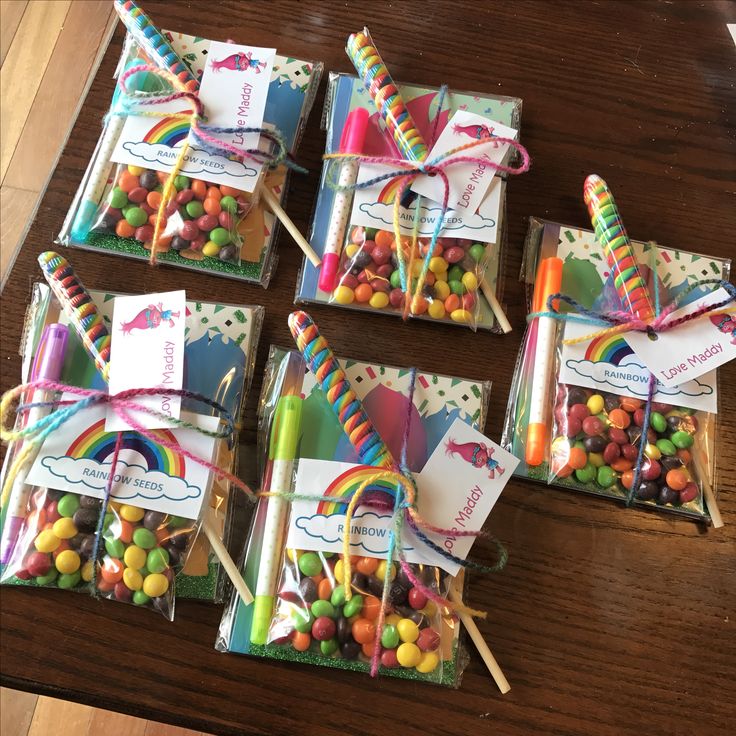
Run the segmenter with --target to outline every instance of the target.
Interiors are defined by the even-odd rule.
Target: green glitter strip
[[[238,265],[222,261],[218,258],[206,257],[201,261],[188,260],[182,257],[172,249],[167,252],[158,254],[157,261],[193,270],[218,273],[237,279],[251,281],[260,283],[263,276],[263,270],[266,251],[262,252],[259,263],[243,261]],[[122,238],[113,234],[90,232],[84,244],[79,246],[94,249],[115,252],[125,256],[146,260],[150,258],[150,251],[146,250],[137,240],[130,238]]]
[[[195,576],[187,575],[181,572],[176,575],[175,585],[176,599],[190,599],[210,601],[215,601],[220,567],[219,563],[210,561],[208,574],[203,576]]]

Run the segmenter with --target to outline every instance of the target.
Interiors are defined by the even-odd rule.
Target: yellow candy
[[[429,618],[433,618],[437,612],[437,606],[434,601],[428,600],[424,608],[421,612]]]
[[[92,580],[94,567],[92,560],[85,562],[81,569],[81,575],[82,579],[86,582],[90,582]]]
[[[344,583],[344,565],[343,560],[339,559],[336,563],[334,568],[334,572],[335,578],[339,583]]]
[[[136,176],[139,176],[144,173],[145,169],[144,168],[132,165],[128,165],[127,168],[130,173]]]
[[[568,438],[563,436],[559,436],[554,439],[551,445],[551,454],[555,456],[568,456],[571,446],[571,444]]]
[[[143,585],[144,580],[142,574],[137,569],[129,568],[124,569],[123,576],[123,581],[127,588],[134,591],[140,590]]]
[[[449,264],[444,258],[436,256],[431,258],[429,264],[429,270],[434,273],[437,274],[444,272],[447,272]]]
[[[145,566],[147,558],[147,554],[145,550],[135,545],[131,545],[125,550],[123,559],[126,567],[136,570],[140,570]]]
[[[386,307],[389,303],[389,296],[384,292],[376,291],[371,297],[369,301],[370,306],[377,309],[381,309]]]
[[[386,575],[387,569],[387,564],[385,560],[382,560],[379,564],[376,570],[375,574],[378,579],[382,581],[384,580]],[[390,581],[394,579],[396,575],[396,567],[392,564],[390,568]]]
[[[601,453],[589,453],[588,460],[593,466],[597,467],[601,467],[606,464]]]
[[[471,313],[464,309],[456,309],[450,315],[452,320],[456,322],[461,322],[465,323],[471,321]]]
[[[70,574],[76,572],[79,568],[81,564],[81,560],[79,555],[75,550],[69,549],[61,552],[56,556],[55,565],[58,571],[63,574]]]
[[[400,620],[396,626],[401,641],[406,642],[415,642],[419,636],[419,629],[417,624],[409,618],[404,618]]]
[[[441,271],[443,272],[436,273],[436,283],[442,282],[445,283],[448,281],[448,272],[446,271]]]
[[[420,275],[422,268],[422,261],[418,260],[415,260],[412,265],[411,269],[413,277],[417,277]]]
[[[428,312],[429,316],[435,319],[441,319],[445,316],[446,312],[443,302],[439,299],[436,299],[429,303]]]
[[[55,521],[52,528],[54,535],[60,539],[70,539],[77,534],[77,529],[71,517],[63,517]]]
[[[209,239],[202,248],[203,255],[213,257],[217,257],[220,251],[220,246]]]
[[[125,520],[134,523],[141,520],[145,513],[143,508],[125,504],[121,506],[119,512],[120,516]]]
[[[443,281],[437,280],[434,285],[434,290],[435,296],[439,299],[443,301],[450,295],[451,291],[449,286],[447,282]]]
[[[333,298],[336,303],[343,305],[351,304],[354,300],[354,293],[352,289],[344,285],[340,285],[333,291]]]
[[[404,642],[397,648],[396,655],[398,661],[401,666],[408,668],[416,667],[420,662],[422,658],[422,652],[416,644],[408,642]]]
[[[592,415],[596,415],[600,413],[604,410],[605,406],[604,399],[600,394],[592,394],[587,401],[587,406],[589,410]]]
[[[418,672],[426,674],[434,671],[437,667],[439,663],[439,655],[435,652],[422,652],[420,662],[415,666]]]
[[[51,553],[57,549],[60,543],[60,539],[56,536],[52,530],[48,529],[40,532],[34,541],[34,545],[39,552],[46,553]]]
[[[351,259],[360,251],[360,246],[353,243],[349,243],[345,248],[345,254],[347,258]]]
[[[300,550],[293,549],[292,547],[287,550],[287,555],[289,559],[292,563],[296,564],[301,554]]]
[[[649,459],[654,460],[659,460],[661,457],[661,452],[657,446],[648,442],[645,447],[644,453]]]
[[[470,272],[466,272],[462,277],[462,282],[468,291],[473,291],[477,290],[478,286],[478,282],[477,278],[474,273]]]
[[[401,619],[401,617],[397,614],[393,613],[386,616],[385,621],[385,625],[391,625],[396,626]]]
[[[158,597],[164,594],[169,588],[169,582],[165,575],[158,573],[151,573],[143,581],[143,592],[147,595],[152,598]]]

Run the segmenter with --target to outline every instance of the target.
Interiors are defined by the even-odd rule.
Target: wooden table
[[[474,651],[459,691],[216,653],[213,648],[221,609],[200,603],[180,602],[173,625],[147,611],[55,591],[2,590],[2,684],[222,734],[518,734],[723,734],[734,717],[736,669],[735,551],[736,373],[732,364],[721,371],[720,489],[725,528],[718,530],[512,479],[491,516],[489,528],[509,546],[510,560],[503,574],[472,578],[472,603],[490,612],[481,627],[513,687],[501,697]],[[526,313],[517,274],[529,214],[586,226],[588,222],[580,191],[585,174],[596,171],[612,184],[631,235],[720,256],[734,256],[734,46],[725,24],[734,21],[734,6],[724,2],[469,3],[428,1],[420,2],[146,3],[147,10],[161,25],[210,38],[234,38],[325,61],[327,70],[351,70],[343,49],[348,33],[369,25],[396,78],[523,97],[522,140],[533,155],[533,171],[510,182],[508,196],[509,245],[505,264],[506,298],[515,332],[504,337],[322,308],[312,311],[339,354],[494,380],[488,434],[498,439]],[[242,441],[252,443],[261,373],[269,343],[290,344],[286,325],[301,255],[282,232],[278,271],[268,291],[231,281],[99,254],[68,253],[87,286],[122,291],[161,291],[181,286],[194,298],[265,304],[267,313]],[[52,244],[94,146],[113,88],[112,76],[124,35],[117,29],[2,297],[2,390],[18,382],[18,340],[30,283],[39,277],[35,256]],[[312,173],[292,179],[288,211],[306,233],[319,175],[324,136],[319,126],[324,82],[298,158]],[[477,555],[491,554],[481,541]]]

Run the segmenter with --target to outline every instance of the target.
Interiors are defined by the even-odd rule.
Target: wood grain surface
[[[2,683],[217,734],[297,734],[409,736],[432,734],[720,734],[732,730],[736,698],[736,490],[736,371],[733,364],[722,370],[719,442],[721,509],[727,526],[718,530],[512,479],[492,515],[488,527],[509,546],[510,560],[503,574],[472,578],[472,604],[490,611],[481,628],[513,687],[500,697],[473,651],[459,691],[330,670],[221,654],[212,649],[221,609],[200,603],[181,602],[173,625],[149,612],[58,591],[2,590]],[[725,24],[736,21],[736,6],[728,2],[372,2],[166,3],[150,1],[145,6],[160,25],[215,39],[233,38],[326,62],[326,70],[350,71],[343,47],[348,34],[368,24],[396,79],[518,96],[524,99],[521,138],[533,156],[532,172],[509,183],[505,299],[515,331],[502,337],[321,307],[311,311],[338,354],[494,381],[487,433],[497,440],[526,313],[517,274],[529,214],[583,226],[588,222],[580,191],[585,174],[597,171],[611,184],[631,236],[720,256],[736,256],[734,46]],[[99,254],[67,252],[84,282],[91,287],[140,292],[184,288],[192,298],[265,304],[267,313],[242,441],[252,445],[260,377],[269,343],[290,344],[286,322],[301,256],[282,232],[279,267],[269,289]],[[112,75],[123,38],[117,29],[2,296],[2,389],[18,382],[18,339],[30,284],[39,277],[35,256],[52,245],[93,148],[113,89]],[[324,82],[299,157],[311,174],[293,178],[287,207],[297,225],[306,232],[318,181],[325,136],[319,126]],[[488,545],[478,542],[477,556],[490,555]]]

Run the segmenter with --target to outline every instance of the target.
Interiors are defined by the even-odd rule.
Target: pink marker
[[[340,189],[336,192],[323,254],[318,286],[324,292],[333,292],[343,243],[353,197],[353,191]],[[342,133],[339,148],[339,153],[358,154],[362,152],[367,130],[369,114],[365,108],[356,108],[348,114]],[[342,163],[338,183],[340,187],[350,187],[356,183],[359,166],[357,161],[347,160]]]

